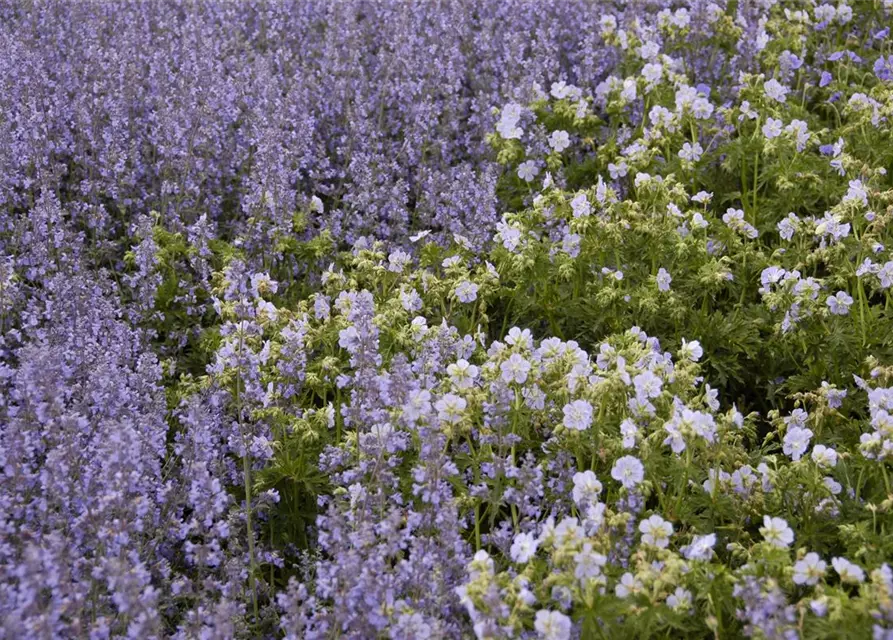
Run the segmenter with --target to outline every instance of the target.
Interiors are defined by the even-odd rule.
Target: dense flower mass
[[[521,0],[68,3],[49,1],[0,5],[0,636],[31,638],[639,638],[893,638],[893,53],[893,1]]]

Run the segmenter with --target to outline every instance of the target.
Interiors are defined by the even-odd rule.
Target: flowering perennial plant
[[[645,0],[634,2],[450,0],[434,3],[339,2],[32,3],[0,5],[0,535],[0,637],[538,638],[553,640],[624,637],[893,638],[893,103],[892,2]]]

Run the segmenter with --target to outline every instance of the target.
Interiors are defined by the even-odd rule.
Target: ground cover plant
[[[343,2],[3,3],[0,8],[0,623],[4,637],[351,638],[893,638],[893,230],[893,4],[888,0],[830,3],[785,0],[566,2],[470,0]]]

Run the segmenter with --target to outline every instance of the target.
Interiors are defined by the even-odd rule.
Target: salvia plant
[[[893,638],[893,61],[891,0],[399,1],[72,3],[0,2],[0,638],[539,638]]]

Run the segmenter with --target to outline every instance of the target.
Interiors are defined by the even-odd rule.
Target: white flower
[[[639,428],[632,420],[627,418],[621,423],[620,428],[622,438],[622,446],[627,449],[634,448],[636,444],[636,441],[639,435]]]
[[[762,128],[762,134],[768,139],[773,139],[782,134],[782,126],[783,124],[781,120],[769,117]]]
[[[455,293],[458,300],[463,303],[470,303],[476,300],[477,297],[478,285],[468,281],[463,281],[456,286]]]
[[[482,549],[476,552],[469,567],[469,574],[473,577],[477,576],[482,571],[489,573],[492,573],[494,569],[494,563],[488,552]]]
[[[526,533],[518,533],[515,537],[510,550],[510,555],[513,562],[523,564],[528,562],[535,554],[537,550],[539,542],[532,534]]]
[[[279,312],[274,303],[261,299],[257,301],[256,313],[258,320],[275,322],[278,317]]]
[[[779,548],[787,548],[794,542],[794,533],[786,521],[781,518],[764,515],[764,525],[759,531],[766,541]]]
[[[756,38],[756,47],[757,51],[762,51],[767,45],[770,39],[768,34],[763,28],[758,34]]]
[[[569,640],[571,632],[571,620],[565,615],[558,611],[539,610],[536,615],[534,627],[539,637],[543,640]]]
[[[673,532],[673,525],[656,514],[639,523],[639,530],[642,534],[642,542],[660,548],[666,548],[669,544],[669,539]]]
[[[626,572],[621,578],[620,582],[616,585],[615,590],[616,595],[621,598],[625,598],[631,594],[636,594],[642,590],[643,586],[640,580],[634,577],[632,573]]]
[[[527,182],[531,182],[539,172],[539,168],[534,161],[529,160],[519,164],[518,171],[518,177]]]
[[[568,133],[562,129],[554,132],[549,136],[549,143],[551,148],[556,152],[560,153],[570,146],[570,141]]]
[[[595,197],[597,201],[601,204],[605,204],[608,196],[607,187],[601,175],[599,175],[597,180]]]
[[[812,460],[820,467],[828,467],[832,468],[836,466],[837,460],[837,453],[834,449],[826,447],[825,445],[818,444],[813,449],[811,456]]]
[[[430,400],[431,396],[430,392],[426,390],[417,390],[411,392],[406,403],[403,408],[404,416],[407,420],[413,421],[424,415],[430,410],[431,406]]]
[[[583,536],[584,532],[580,526],[578,519],[574,517],[566,517],[555,527],[553,545],[557,548],[569,543],[574,543],[580,540]]]
[[[652,177],[650,174],[643,172],[637,172],[637,173],[634,179],[634,185],[638,188],[648,184],[652,181]]]
[[[708,204],[712,200],[713,194],[705,191],[701,191],[691,197],[691,201],[697,202],[701,204]]]
[[[581,90],[577,87],[573,85],[570,85],[563,81],[552,83],[550,90],[550,94],[556,99],[578,99],[581,95]]]
[[[624,102],[628,103],[633,101],[637,98],[636,81],[632,78],[626,78],[623,82],[620,96]]]
[[[645,41],[638,49],[638,53],[643,60],[651,60],[657,57],[660,53],[660,45],[652,41]]]
[[[515,382],[522,384],[526,381],[531,367],[530,363],[517,353],[510,356],[507,360],[501,363],[500,367],[503,380],[508,383]]]
[[[658,271],[656,278],[657,283],[659,291],[663,292],[667,292],[670,290],[670,286],[672,282],[672,278],[669,272],[665,270],[662,266]]]
[[[691,592],[681,587],[677,587],[673,594],[667,597],[666,604],[674,609],[689,610],[692,604],[692,596]]]
[[[265,272],[263,273],[256,273],[251,276],[251,288],[252,292],[255,297],[268,293],[276,293],[278,289],[278,283],[274,280]]]
[[[573,500],[578,506],[582,506],[584,503],[596,501],[603,488],[601,483],[597,478],[593,471],[587,470],[583,472],[577,472],[573,477],[574,486],[573,493]]]
[[[786,96],[789,92],[789,89],[773,78],[765,82],[763,86],[766,96],[780,103],[786,102]]]
[[[659,63],[648,63],[643,66],[642,75],[649,85],[655,85],[660,81],[663,75],[663,66]]]
[[[677,424],[673,422],[668,422],[664,424],[664,428],[669,435],[664,440],[662,444],[670,446],[674,453],[679,454],[686,450],[686,443],[683,435],[679,429]]]
[[[420,296],[414,288],[409,290],[402,290],[400,293],[400,298],[401,306],[408,312],[415,312],[422,308],[422,301]]]
[[[790,124],[785,127],[785,132],[795,134],[796,142],[796,148],[798,152],[802,152],[806,147],[809,141],[810,137],[807,123],[798,119],[793,119]]]
[[[599,22],[601,36],[607,36],[612,34],[617,29],[617,20],[613,15],[605,14],[607,15],[602,15]]]
[[[602,569],[607,563],[607,557],[602,554],[593,552],[591,544],[585,543],[581,551],[574,556],[575,568],[575,577],[579,580],[586,580],[601,577]]]
[[[517,327],[512,327],[509,331],[504,341],[509,345],[516,346],[527,349],[532,348],[533,342],[531,330],[527,329],[522,330]]]
[[[744,220],[744,212],[740,209],[728,208],[722,219],[730,228],[737,231],[748,238],[753,239],[758,237],[758,230]]]
[[[603,502],[596,502],[595,504],[591,504],[586,510],[584,520],[584,525],[589,535],[593,535],[599,531],[604,523],[606,506]]]
[[[442,421],[453,424],[460,422],[467,403],[465,399],[452,393],[447,393],[435,404],[435,408],[438,412],[438,416]]]
[[[686,142],[678,153],[678,155],[681,159],[692,162],[697,162],[701,157],[703,153],[703,149],[697,141],[693,144]]]
[[[865,573],[863,569],[857,565],[842,557],[836,557],[832,559],[832,565],[840,577],[842,582],[857,584],[864,582],[865,578]]]
[[[788,429],[783,441],[783,452],[791,457],[793,461],[798,461],[805,452],[809,446],[813,433],[810,429],[794,426]]]
[[[367,492],[360,483],[354,483],[348,487],[348,494],[350,497],[350,507],[353,509],[366,498]]]
[[[524,132],[518,125],[522,112],[522,106],[513,102],[507,104],[502,111],[500,119],[496,126],[497,131],[504,139],[519,139]]]
[[[661,394],[663,381],[651,371],[647,370],[633,378],[633,382],[636,392],[637,397],[645,399],[658,398]]]
[[[854,300],[847,292],[841,290],[826,299],[826,304],[829,308],[830,312],[835,315],[847,315]]]
[[[632,456],[624,456],[615,461],[611,473],[612,478],[621,483],[623,487],[629,490],[634,488],[644,480],[644,467],[638,459]]]
[[[693,116],[698,119],[708,119],[714,113],[714,107],[707,98],[701,97],[697,97],[692,103],[691,107]]]
[[[794,583],[800,585],[806,585],[815,586],[825,573],[827,568],[827,563],[822,560],[818,554],[810,552],[801,560],[795,563],[793,579]]]
[[[447,373],[450,377],[452,383],[455,388],[461,390],[467,389],[472,386],[479,373],[479,368],[471,364],[465,359],[459,359],[456,363],[450,364],[447,368]]]
[[[683,338],[682,341],[681,356],[693,362],[698,362],[703,355],[703,349],[698,341],[696,340],[689,342]]]
[[[410,332],[415,340],[419,340],[428,332],[427,322],[425,318],[421,316],[417,316],[412,321],[410,325]]]
[[[827,612],[827,599],[824,597],[820,599],[814,599],[810,601],[809,605],[811,610],[816,616],[820,617],[824,617]]]
[[[462,264],[462,260],[461,256],[455,255],[446,258],[442,262],[442,268],[447,269]]]
[[[625,160],[622,160],[619,164],[609,163],[608,165],[608,169],[612,180],[618,180],[618,179],[626,176],[628,172],[628,166]]]
[[[683,554],[687,560],[697,560],[708,561],[712,558],[713,552],[713,548],[716,543],[716,535],[712,533],[701,536],[695,536],[690,544],[682,549]]]
[[[563,409],[564,416],[563,421],[563,425],[570,430],[583,431],[589,428],[592,423],[592,416],[593,412],[591,404],[584,400],[576,400],[576,401],[566,404]]]
[[[816,22],[820,23],[833,21],[836,15],[836,10],[834,6],[829,4],[822,4],[814,9],[814,16]]]
[[[394,431],[394,429],[392,425],[388,423],[381,423],[371,426],[370,432],[379,442],[384,443]]]
[[[568,254],[572,258],[576,258],[580,252],[580,248],[581,236],[573,233],[567,233],[562,240],[562,251]]]
[[[586,217],[590,215],[591,211],[591,206],[586,195],[583,193],[578,193],[571,202],[571,206],[573,213],[573,217],[576,218]]]
[[[853,11],[852,7],[842,2],[837,6],[837,11],[836,18],[838,23],[842,24],[846,24],[852,19]]]
[[[842,490],[842,485],[836,481],[833,477],[829,476],[823,477],[823,485],[834,495],[838,495]]]

